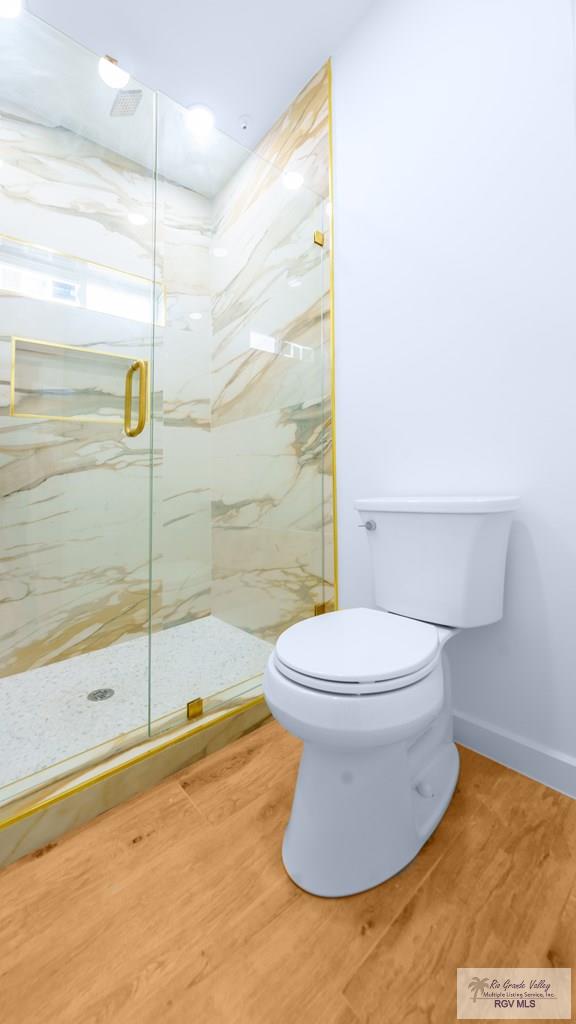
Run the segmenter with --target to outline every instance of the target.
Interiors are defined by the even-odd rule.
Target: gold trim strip
[[[76,352],[84,352],[114,358],[133,360],[133,355],[127,355],[120,353],[116,353],[105,350],[86,348],[80,346],[72,345],[66,343],[54,342],[48,340],[19,336],[12,336],[12,341],[19,341],[44,346],[70,350]]]
[[[140,735],[145,726],[140,726],[114,737],[111,741],[106,741],[84,749],[49,766],[45,769],[28,774],[0,787],[0,822],[2,809],[12,803],[26,798],[26,790],[14,798],[3,799],[3,794],[15,783],[31,782],[45,771],[52,770],[65,766],[79,757],[89,755],[106,748],[107,752],[96,761],[88,762],[45,782],[35,788],[39,791],[49,786],[64,783],[67,774],[74,774],[95,770],[97,764],[125,754],[131,747],[135,749],[143,743],[156,739],[185,725],[185,721],[181,721],[174,725],[165,725],[170,720],[184,714],[184,709],[180,708],[152,720],[151,727],[152,732],[144,737]],[[245,691],[238,692],[240,687],[247,687],[251,690],[262,681],[262,673],[256,673],[205,698],[206,706],[203,712],[203,716],[212,716],[220,713],[229,707],[237,696],[243,696]],[[112,751],[108,749],[111,744],[118,744]]]
[[[330,243],[330,353],[331,364],[330,373],[331,395],[331,417],[332,439],[331,453],[332,475],[332,493],[334,564],[334,598],[335,608],[339,608],[339,578],[338,533],[337,486],[336,471],[336,412],[335,389],[335,268],[334,235],[334,189],[333,126],[332,71],[332,63],[331,58],[327,61],[328,71],[328,133],[329,157]]]
[[[16,350],[16,336],[11,336],[11,360],[10,377],[9,400],[9,415],[13,416],[17,415],[15,411],[15,392]]]
[[[121,764],[102,772],[96,776],[72,786],[62,792],[38,801],[30,807],[10,817],[0,821],[0,831],[43,810],[100,782],[112,777],[133,766],[150,758],[175,745],[188,739],[194,734],[205,730],[264,702],[264,696],[260,695],[244,704],[230,710],[223,712],[209,722],[201,722],[192,727],[183,734],[173,738]]]
[[[61,250],[36,243],[0,232],[0,241],[5,240],[19,245],[26,246],[51,255],[59,256],[65,259],[85,264],[139,281],[143,281],[150,285],[154,285],[154,278],[150,278],[133,272],[126,271],[114,266],[100,263],[94,260]]]

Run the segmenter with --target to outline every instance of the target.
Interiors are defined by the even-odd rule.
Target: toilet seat
[[[291,627],[282,634],[277,643],[273,658],[276,669],[285,677],[300,685],[327,692],[343,694],[370,694],[401,689],[421,680],[431,673],[439,661],[441,650],[439,630],[431,624],[372,609],[359,608],[344,610],[305,620]]]
[[[370,748],[412,739],[424,730],[441,711],[444,699],[444,689],[442,669],[439,659],[434,668],[413,685],[406,685],[387,692],[372,691],[369,695],[359,696],[352,684],[347,684],[350,689],[327,693],[318,686],[299,685],[280,671],[272,654],[264,675],[264,692],[267,703],[273,715],[284,727],[304,741],[344,750]]]

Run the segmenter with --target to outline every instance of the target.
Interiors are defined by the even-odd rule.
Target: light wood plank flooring
[[[281,836],[289,813],[300,745],[272,722],[0,874],[0,1021],[4,1024],[173,1024],[389,1024],[448,1024],[455,1020],[455,970],[457,966],[576,966],[576,802],[463,749],[461,781],[446,817],[415,861],[401,874],[373,891],[342,900],[323,900],[301,892],[287,879],[280,861]]]

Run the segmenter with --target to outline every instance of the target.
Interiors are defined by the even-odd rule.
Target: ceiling
[[[158,110],[158,146],[155,145],[154,93],[132,78],[129,86],[137,100],[136,109],[128,116],[113,116],[111,112],[120,93],[103,83],[97,71],[98,61],[94,54],[28,12],[24,12],[16,19],[0,19],[0,109],[4,115],[19,118],[51,128],[63,127],[81,139],[86,139],[127,158],[139,166],[151,170],[156,165],[161,176],[211,198],[220,190],[246,158],[249,150],[221,131],[215,130],[204,140],[195,139],[186,123],[186,110],[176,102],[161,95]],[[45,152],[39,142],[38,158]]]
[[[97,53],[113,55],[138,80],[185,105],[204,103],[214,110],[218,127],[245,145],[253,146],[276,120],[307,81],[339,45],[370,4],[372,0],[161,0],[42,0],[27,0],[26,8]],[[250,118],[247,130],[239,128],[243,116]]]

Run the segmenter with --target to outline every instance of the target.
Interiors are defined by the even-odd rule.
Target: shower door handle
[[[148,362],[144,360],[136,360],[131,365],[126,374],[125,386],[124,429],[127,436],[136,437],[143,431],[146,423],[148,387]],[[138,419],[135,427],[132,427],[132,388],[133,380],[135,373],[139,373]]]

